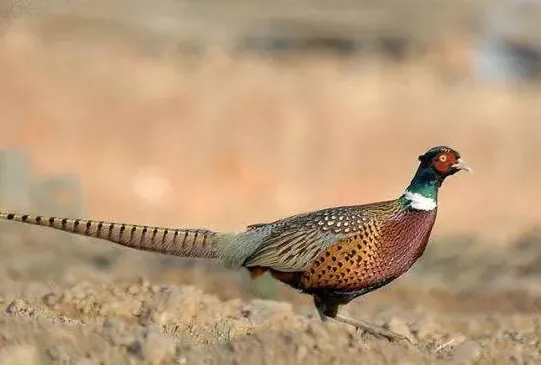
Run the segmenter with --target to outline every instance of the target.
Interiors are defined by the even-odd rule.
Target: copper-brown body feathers
[[[436,218],[436,209],[429,211],[419,211],[404,209],[400,200],[396,200],[360,206],[343,207],[323,210],[282,222],[272,223],[277,226],[276,232],[269,237],[268,243],[264,245],[243,263],[251,270],[252,276],[258,276],[267,269],[274,277],[296,288],[309,292],[321,289],[348,291],[355,291],[375,285],[380,282],[393,279],[406,272],[423,253]],[[288,265],[303,268],[297,271],[280,270]],[[329,231],[333,238],[330,242],[323,244],[322,237],[328,237]],[[302,262],[298,257],[310,258]]]

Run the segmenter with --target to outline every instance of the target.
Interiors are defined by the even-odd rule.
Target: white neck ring
[[[424,196],[422,194],[410,192],[411,191],[405,191],[405,198],[409,201],[412,208],[418,210],[429,211],[434,210],[437,206],[436,201],[432,198]]]

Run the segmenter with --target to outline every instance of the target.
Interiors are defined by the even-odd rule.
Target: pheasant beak
[[[456,161],[457,162],[450,167],[452,167],[458,170],[463,170],[473,173],[473,171],[471,167],[460,158]]]

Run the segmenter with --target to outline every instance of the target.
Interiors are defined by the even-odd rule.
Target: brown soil
[[[465,252],[453,250],[463,239],[451,239],[433,242],[426,255],[411,272],[391,285],[357,300],[342,309],[348,316],[368,320],[387,327],[412,339],[415,345],[379,340],[339,323],[320,323],[309,298],[265,277],[251,283],[246,272],[227,271],[209,263],[167,257],[112,246],[105,242],[59,234],[44,234],[43,229],[4,223],[1,244],[1,276],[0,303],[4,310],[0,318],[0,364],[257,364],[262,363],[383,364],[539,364],[541,345],[541,293],[538,289],[539,273],[534,270],[541,257],[538,247],[541,235],[531,235],[509,248],[495,250],[489,245],[468,241],[468,259],[462,260]],[[494,270],[494,264],[505,261],[509,263]],[[484,261],[475,261],[475,257],[486,257]]]

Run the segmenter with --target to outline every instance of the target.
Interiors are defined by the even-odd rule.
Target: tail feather
[[[212,258],[218,258],[217,248],[222,234],[204,229],[177,229],[119,223],[82,219],[62,218],[33,215],[0,212],[0,219],[47,227],[79,235],[101,239],[139,250],[150,251],[183,257]]]

